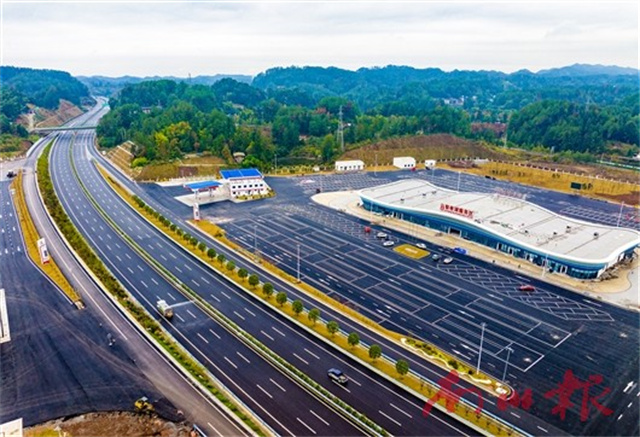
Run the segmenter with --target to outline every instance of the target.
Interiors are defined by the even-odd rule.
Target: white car
[[[383,232],[379,232],[376,234],[376,238],[383,239],[385,239],[389,236],[385,233]]]
[[[446,264],[451,264],[453,262],[453,258],[451,257],[447,257],[443,259],[443,263]]]
[[[422,243],[416,243],[416,247],[420,248],[421,249],[426,250],[426,244]]]
[[[385,247],[390,247],[394,245],[395,244],[394,241],[388,240],[383,243],[384,248]]]

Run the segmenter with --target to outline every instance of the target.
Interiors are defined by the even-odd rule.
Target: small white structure
[[[349,160],[347,161],[336,161],[335,166],[335,171],[341,171],[339,172],[350,171],[360,171],[364,169],[364,162],[360,160]]]
[[[231,198],[236,198],[240,196],[267,195],[270,189],[263,179],[263,175],[255,168],[246,168],[248,169],[228,170],[221,170],[220,172],[223,184],[227,185],[229,189],[229,194]]]
[[[394,157],[393,160],[393,165],[396,167],[403,169],[411,169],[416,167],[416,162],[415,158],[411,157]]]
[[[432,170],[436,167],[436,160],[432,160],[428,159],[424,161],[425,169]]]

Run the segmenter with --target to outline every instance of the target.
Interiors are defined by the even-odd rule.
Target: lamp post
[[[510,346],[506,348],[507,352],[507,357],[503,374],[502,380],[505,381],[506,381],[507,368],[508,368],[510,355],[513,350]]]
[[[483,340],[486,323],[482,323],[481,326],[482,327],[480,343],[478,360],[477,364],[476,373],[478,374],[480,370],[481,358],[482,352]]]

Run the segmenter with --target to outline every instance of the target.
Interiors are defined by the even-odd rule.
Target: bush
[[[332,336],[337,332],[339,331],[339,324],[335,321],[332,320],[327,322],[326,325],[327,330],[331,335]]]
[[[278,292],[276,296],[276,302],[281,306],[283,306],[287,301],[287,294],[284,292]]]
[[[304,309],[304,305],[302,301],[300,300],[296,300],[292,302],[292,309],[296,315],[296,316],[300,314]]]
[[[268,299],[273,293],[274,291],[274,288],[272,284],[267,282],[268,283],[264,283],[262,289],[263,289],[263,293],[267,296]]]

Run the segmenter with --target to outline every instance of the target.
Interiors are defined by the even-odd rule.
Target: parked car
[[[416,243],[416,247],[420,248],[421,249],[426,250],[426,244],[422,243],[418,242],[420,243]]]
[[[458,254],[465,255],[467,254],[467,250],[463,248],[459,247],[457,247],[453,249],[453,252]]]
[[[451,257],[447,257],[443,259],[443,263],[446,264],[451,264],[453,262],[453,258]]]
[[[376,234],[376,238],[383,239],[385,239],[389,236],[385,233],[383,232],[379,232]]]
[[[394,241],[390,240],[386,240],[385,242],[384,240],[383,246],[386,247],[390,247],[395,245]]]
[[[329,378],[338,383],[343,385],[347,383],[348,379],[346,375],[340,370],[335,368],[330,368],[327,373]]]
[[[533,285],[527,284],[522,284],[524,285],[520,285],[518,288],[519,291],[527,292],[531,292],[535,291],[535,287]]]
[[[433,254],[432,259],[434,262],[438,262],[441,258],[442,257],[438,254]]]

